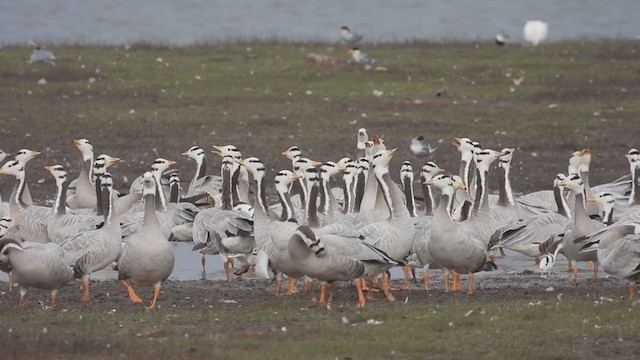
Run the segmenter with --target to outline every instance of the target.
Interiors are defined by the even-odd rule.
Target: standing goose
[[[233,203],[236,204],[240,202],[249,203],[249,182],[247,170],[243,167],[234,164],[232,176],[236,185],[232,189]],[[212,153],[219,155],[220,157],[231,156],[234,162],[242,159],[242,154],[236,146],[230,145],[222,146],[212,145]]]
[[[473,163],[474,145],[473,141],[468,138],[460,138],[454,137],[452,140],[452,144],[456,147],[461,154],[461,160],[460,171],[459,175],[462,179],[466,187],[470,189],[470,173],[472,173],[471,167]]]
[[[85,209],[83,208],[95,209],[97,205],[96,191],[91,181],[93,168],[93,145],[86,139],[81,139],[72,141],[81,153],[83,158],[83,164],[79,176],[75,185],[76,189],[75,193],[67,198],[67,204],[72,209]]]
[[[219,253],[225,257],[224,270],[228,282],[230,278],[229,274],[233,266],[233,256],[241,254],[251,254],[255,245],[255,241],[253,237],[253,217],[243,211],[235,210],[232,197],[233,188],[237,185],[231,176],[238,165],[231,156],[223,156],[221,172],[223,182],[221,204],[221,208],[210,208],[199,212],[196,216],[193,223],[193,240],[195,244],[193,250],[201,250],[203,270],[205,270],[206,254]]]
[[[100,228],[83,232],[66,240],[59,245],[64,249],[66,258],[73,266],[74,278],[82,278],[82,302],[88,302],[90,298],[89,285],[91,274],[105,268],[117,259],[121,249],[122,233],[118,217],[113,210],[113,180],[109,173],[101,174],[100,185],[102,191],[101,195],[104,206],[104,223]]]
[[[575,200],[573,220],[564,233],[563,242],[563,250],[565,255],[573,264],[573,270],[574,280],[578,282],[578,270],[574,263],[580,261],[590,261],[596,263],[594,267],[594,277],[597,278],[598,265],[597,264],[597,244],[590,243],[590,235],[605,225],[601,222],[590,218],[585,207],[585,189],[583,181],[578,174],[574,174],[561,181],[559,185],[564,186],[574,194]]]
[[[14,158],[15,160],[19,161],[24,165],[26,170],[26,165],[29,161],[33,159],[42,153],[40,152],[27,149],[20,149],[16,154]],[[22,199],[25,203],[29,205],[33,205],[32,197],[31,197],[29,189],[28,184],[25,183],[24,193]]]
[[[145,205],[145,214],[143,228],[129,238],[118,261],[118,278],[127,289],[130,299],[135,303],[142,303],[128,280],[132,280],[139,285],[155,287],[153,301],[146,309],[157,309],[157,300],[162,282],[166,281],[173,271],[174,265],[174,256],[171,246],[161,232],[159,223],[155,212],[156,184],[153,176],[150,172],[146,172],[143,177],[144,181],[143,194]]]
[[[431,187],[425,184],[425,182],[431,179],[435,176],[445,171],[444,169],[439,168],[435,162],[430,161],[425,164],[421,169],[420,174],[420,180],[422,188],[425,206],[424,214],[430,216],[434,214],[434,210],[436,206],[435,201]]]
[[[60,246],[52,243],[24,245],[17,241],[9,238],[4,238],[0,240],[0,262],[10,264],[13,277],[19,283],[19,307],[24,307],[26,300],[26,294],[28,289],[32,287],[49,290],[51,294],[50,304],[54,307],[57,303],[57,293],[60,288],[70,282],[73,278],[73,272],[70,267],[65,263],[64,252]]]
[[[362,236],[357,232],[338,225],[333,225],[318,229],[313,229],[308,226],[304,225],[299,227],[288,242],[288,253],[301,271],[307,275],[323,282],[319,303],[322,304],[326,303],[326,283],[331,283],[335,281],[353,281],[358,294],[358,302],[357,307],[362,308],[365,304],[365,298],[362,291],[362,282],[357,279],[367,274],[377,274],[385,271],[398,263],[391,259],[383,252],[362,240]]]
[[[97,215],[103,215],[104,210],[102,202],[102,196],[101,194],[102,190],[101,183],[102,177],[107,171],[109,167],[122,161],[122,158],[113,157],[106,154],[101,154],[95,159],[93,167],[93,182],[95,187],[96,195],[96,205],[97,203],[96,212]]]
[[[194,146],[180,154],[194,160],[196,164],[196,171],[187,191],[187,197],[203,194],[207,194],[207,201],[212,207],[214,204],[214,199],[219,197],[219,195],[222,185],[222,180],[219,176],[209,175],[206,174],[206,164],[205,151],[198,146]]]
[[[435,186],[441,190],[442,196],[433,218],[431,226],[431,236],[428,249],[435,263],[445,270],[445,291],[448,291],[448,271],[452,271],[469,274],[469,281],[467,294],[473,294],[474,273],[482,270],[487,263],[488,254],[485,249],[485,242],[473,229],[469,228],[466,223],[454,223],[450,216],[448,208],[454,193],[453,181],[450,177],[439,175],[426,183]]]
[[[9,203],[10,212],[12,217],[18,216],[22,219],[21,224],[14,233],[18,240],[27,240],[41,243],[45,243],[49,241],[49,237],[47,229],[47,222],[51,214],[51,208],[40,206],[26,204],[22,199],[25,183],[25,175],[24,164],[17,160],[13,160],[5,163],[0,170],[0,174],[5,174],[15,176],[16,180],[12,194]]]

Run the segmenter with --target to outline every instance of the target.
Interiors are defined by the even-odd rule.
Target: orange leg
[[[230,281],[230,278],[229,273],[231,269],[232,266],[230,266],[230,259],[228,256],[227,258],[223,264],[224,269],[227,281]]]
[[[423,277],[424,289],[428,291],[429,290],[428,281],[429,275],[428,271],[425,270],[423,273]]]
[[[628,296],[629,300],[634,300],[637,296],[638,291],[637,286],[635,282],[633,282],[629,284],[628,291]]]
[[[228,257],[229,268],[230,270],[234,268],[235,262],[234,258],[232,257]]]
[[[129,298],[130,296],[131,301],[137,304],[142,303],[142,299],[139,298],[135,292],[133,288],[130,284],[128,280],[121,280],[122,284],[124,285],[128,292]]]
[[[321,286],[321,290],[319,302],[321,304],[326,304],[326,295],[328,284],[324,283]]]
[[[282,285],[282,280],[280,278],[276,278],[275,285],[275,294],[276,296],[280,296],[281,289]]]
[[[503,248],[499,248],[500,256],[502,258],[506,257],[506,253],[505,253]]]
[[[368,285],[367,286],[365,278],[361,278],[360,280],[361,282],[361,286],[363,291],[369,291],[370,289]],[[366,276],[367,278],[369,277],[367,276]]]
[[[51,292],[50,299],[50,303],[51,307],[55,307],[57,304],[57,290],[55,290]]]
[[[467,293],[468,295],[472,295],[474,292],[474,273],[470,272],[468,275],[468,289]]]
[[[576,283],[578,282],[578,270],[577,266],[572,268],[573,274],[573,278]]]
[[[449,283],[449,275],[445,273],[443,279],[443,280],[445,287],[445,293],[446,293],[450,292]]]
[[[205,265],[206,263],[206,257],[203,253],[202,255],[201,259],[202,271],[204,274],[206,271]]]
[[[20,288],[19,293],[19,298],[18,307],[23,309],[26,303],[26,294],[27,290],[26,289]]]
[[[160,284],[156,284],[156,285],[154,288],[154,294],[152,302],[148,307],[145,308],[148,310],[153,310],[157,309],[157,299],[159,295],[160,291]]]
[[[308,279],[308,278],[303,281],[303,289],[305,293],[307,293],[313,291],[314,291],[315,285],[314,280],[312,279]],[[298,291],[296,290],[295,290],[296,292]]]
[[[389,302],[395,302],[395,299],[391,293],[388,287],[388,277],[386,272],[382,274],[382,278],[381,289]]]
[[[573,270],[573,265],[571,260],[569,260],[568,263],[568,270],[571,271]]]
[[[411,267],[409,266],[403,266],[402,269],[403,269],[404,277],[403,285],[401,289],[402,290],[408,290],[410,289],[409,284],[409,280],[411,272]]]
[[[82,294],[81,301],[84,303],[86,303],[90,301],[89,281],[89,279],[88,277],[84,277],[82,281]]]
[[[297,283],[296,278],[289,277],[288,280],[288,287],[287,294],[290,295],[297,293]]]
[[[364,280],[362,279],[358,279],[354,281],[354,284],[356,288],[358,296],[358,302],[357,306],[358,308],[362,308],[365,306],[366,302],[363,292],[363,290],[362,286],[364,282]]]
[[[593,264],[594,266],[593,262],[589,261],[587,264],[587,270],[592,270],[593,268]]]
[[[462,285],[461,281],[460,274],[456,272],[453,272],[453,289],[451,290],[455,291],[462,290]]]
[[[12,276],[12,272],[9,272],[8,275],[9,288],[8,291],[11,292],[13,291],[13,285]]]
[[[594,273],[594,279],[599,279],[599,273],[598,275],[599,267],[598,263],[594,263],[594,269],[593,267]]]

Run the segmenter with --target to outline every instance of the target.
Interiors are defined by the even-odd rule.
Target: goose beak
[[[322,164],[322,162],[314,161],[311,164],[311,166],[316,167],[320,167]]]
[[[288,156],[288,152],[289,153],[287,149],[285,152],[284,150],[281,154],[281,155],[286,156]]]
[[[597,198],[593,197],[589,198],[587,198],[587,202],[597,202]]]
[[[214,150],[212,150],[212,153],[216,154],[221,155],[223,151],[221,146],[212,145],[212,146]]]
[[[462,183],[461,183],[459,184],[458,184],[457,188],[462,190],[466,190],[466,186]]]
[[[238,159],[236,160],[234,161],[242,166],[245,166],[245,161],[242,159]]]
[[[453,136],[451,143],[454,146],[459,147],[461,143],[461,142],[460,138],[454,137]]]
[[[169,166],[173,165],[177,163],[177,161],[169,160],[167,160],[167,162]]]
[[[291,175],[292,180],[295,181],[299,180],[299,179],[303,178],[303,176],[294,174],[295,175]]]
[[[592,153],[592,149],[589,147],[581,151],[580,152],[579,156],[581,156],[581,157]]]
[[[13,156],[11,153],[5,153],[5,157],[9,158]]]
[[[31,153],[31,157],[34,158],[42,153],[37,151],[32,151]]]
[[[54,167],[52,166],[46,166],[43,168],[50,172],[52,171]]]
[[[349,49],[348,52],[350,54],[351,54],[355,51],[353,49]]]
[[[438,168],[436,171],[437,174],[443,173],[447,170],[440,168]]]
[[[428,185],[432,185],[434,184],[432,179],[428,180],[427,180],[422,183]]]
[[[389,157],[394,156],[395,152],[396,154],[397,148],[395,148],[393,149],[387,150],[387,153]]]
[[[113,157],[112,156],[109,160],[109,162],[111,165],[124,161],[121,158]],[[175,161],[172,163],[175,164]]]
[[[6,173],[5,169],[0,168],[0,174],[5,174]]]
[[[81,143],[81,141],[76,139],[77,140],[72,140],[72,144],[77,145],[75,146],[79,146]]]
[[[566,179],[562,179],[564,180],[560,180],[558,183],[558,186],[566,186],[567,182],[567,180]]]
[[[500,157],[506,154],[507,153],[500,152],[496,152],[495,157],[496,155],[496,158]]]
[[[181,155],[184,156],[188,156],[189,155],[188,151],[184,151],[186,152],[182,152]]]

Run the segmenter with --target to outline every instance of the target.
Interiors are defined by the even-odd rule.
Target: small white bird
[[[363,37],[363,35],[352,33],[348,26],[342,26],[337,28],[337,30],[340,34],[342,38],[346,43],[353,44],[358,43]]]
[[[375,64],[376,60],[372,58],[363,52],[357,47],[352,47],[354,48],[349,49],[349,54],[351,54],[352,60],[353,63],[369,65],[371,65]]]
[[[368,140],[368,136],[367,131],[365,128],[361,128],[358,130],[357,143],[357,149],[360,150],[365,150],[366,148],[366,143]]]
[[[55,65],[54,61],[57,60],[55,56],[51,51],[45,50],[40,46],[39,46],[33,42],[30,42],[29,45],[35,47],[27,63],[30,64],[36,63],[43,62]]]
[[[510,40],[511,40],[509,36],[501,33],[498,33],[495,37],[495,42],[497,46],[504,46],[510,42]]]
[[[433,148],[427,143],[422,135],[420,135],[411,139],[410,147],[410,151],[416,156],[421,157],[427,157],[431,155],[437,148]]]
[[[525,23],[523,31],[523,35],[526,42],[530,43],[531,45],[536,46],[541,43],[547,38],[549,30],[548,24],[542,21],[538,20],[530,20]]]

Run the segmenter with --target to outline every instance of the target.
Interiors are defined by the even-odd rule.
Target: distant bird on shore
[[[351,54],[352,60],[350,60],[354,63],[367,65],[371,65],[375,64],[376,60],[372,58],[368,55],[363,52],[357,47],[354,47],[349,50],[349,54]]]
[[[43,62],[55,65],[54,61],[57,60],[55,56],[51,51],[45,50],[40,46],[33,42],[29,42],[29,46],[35,47],[27,63],[30,64],[36,63]]]
[[[495,42],[497,46],[504,46],[511,42],[511,40],[509,36],[505,34],[499,33],[495,36]]]
[[[523,31],[523,35],[526,42],[530,43],[531,45],[536,46],[546,40],[549,30],[548,24],[542,21],[538,20],[530,20],[525,23]]]
[[[424,137],[421,135],[411,139],[410,147],[410,151],[416,156],[421,157],[428,157],[438,148],[433,148],[426,142]]]
[[[340,34],[342,38],[346,43],[350,44],[354,44],[359,42],[363,37],[363,35],[352,33],[348,26],[342,26],[337,28],[337,30]]]

